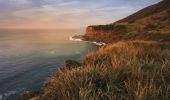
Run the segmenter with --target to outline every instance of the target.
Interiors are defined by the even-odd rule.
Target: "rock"
[[[120,25],[113,25],[109,24],[111,25],[106,25],[92,26],[88,26],[86,30],[86,32],[84,38],[87,40],[91,40],[99,42],[103,41],[101,42],[106,42],[106,43],[111,41],[115,39],[119,39],[125,32],[126,34],[126,26]]]

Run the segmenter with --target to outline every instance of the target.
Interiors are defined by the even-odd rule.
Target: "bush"
[[[135,23],[135,20],[131,20],[127,22],[130,24]]]
[[[82,65],[78,62],[73,60],[66,60],[65,63],[65,67],[64,68],[70,69],[75,68],[80,66]]]
[[[161,49],[157,43],[147,43],[129,42],[127,43],[121,42],[109,45],[101,48],[98,52],[88,55],[84,62],[83,61],[82,67],[75,68],[58,72],[55,76],[52,77],[45,83],[42,94],[35,97],[39,100],[83,100],[118,100],[122,100],[120,99],[127,100],[168,100],[170,97],[170,78],[169,80],[170,72],[170,57],[169,50],[165,50]]]
[[[145,31],[155,30],[158,26],[153,24],[147,24],[144,28]]]
[[[126,25],[115,25],[113,31],[114,32],[118,34],[126,34],[128,31],[128,29]]]

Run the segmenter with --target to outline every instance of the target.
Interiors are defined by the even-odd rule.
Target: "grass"
[[[132,41],[128,42],[121,42],[110,44],[99,49],[97,52],[91,53],[87,56],[85,60],[81,62],[80,66],[75,68],[69,69],[71,68],[65,68],[58,72],[45,83],[43,88],[40,94],[32,98],[32,100],[169,100],[170,98],[170,52],[169,43],[165,44],[166,43],[159,43],[151,41]]]
[[[164,0],[158,4],[150,6],[124,19],[108,25],[91,26],[91,27],[87,32],[93,33],[88,36],[85,35],[85,40],[102,41],[109,44],[100,48],[97,52],[94,52],[87,55],[86,59],[79,63],[75,61],[70,60],[66,61],[66,66],[59,71],[54,75],[47,80],[44,85],[42,89],[38,94],[34,94],[24,95],[26,97],[21,100],[27,100],[28,97],[32,100],[170,100],[170,35],[170,24],[170,11],[169,0]],[[118,43],[110,43],[114,41]],[[123,42],[117,42],[119,41],[125,41]]]
[[[170,39],[170,24],[169,26],[170,20],[170,1],[168,0],[162,0],[162,1],[158,3],[145,8],[123,19],[113,23],[106,25],[91,26],[91,29],[93,30],[87,30],[86,34],[87,33],[91,33],[91,35],[84,35],[86,36],[85,39],[88,40],[97,41],[101,41],[107,43],[111,43],[109,42],[124,40],[124,39],[129,40],[146,40],[165,41],[169,41]]]

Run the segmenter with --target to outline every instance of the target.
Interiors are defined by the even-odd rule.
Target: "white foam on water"
[[[3,95],[1,93],[0,95],[0,100],[4,99],[3,98]]]
[[[94,44],[100,46],[106,45],[106,43],[100,42],[94,42],[96,41],[92,42]]]
[[[82,41],[84,40],[77,38],[73,38],[71,35],[69,38],[70,41]]]
[[[107,44],[103,42],[99,42],[93,41],[94,42],[88,41],[85,42],[90,42],[98,46],[102,46]],[[73,38],[73,36],[70,36],[69,39],[71,41],[84,41],[82,39],[78,38]]]
[[[0,100],[2,100],[8,97],[17,93],[17,91],[10,91],[3,94],[0,94]]]
[[[11,95],[13,95],[17,93],[17,91],[10,91],[6,93],[4,93],[5,98],[6,97],[7,97]]]
[[[19,89],[9,91],[5,93],[1,94],[0,95],[0,100],[6,99],[7,98],[12,95],[14,95],[26,89],[24,88],[17,88]]]

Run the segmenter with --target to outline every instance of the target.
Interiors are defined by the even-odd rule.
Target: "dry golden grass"
[[[98,52],[93,53],[89,54],[80,67],[71,69],[65,69],[59,72],[58,72],[45,83],[43,88],[42,93],[31,99],[34,100],[166,100],[170,99],[170,53],[169,48],[163,49],[160,46],[160,44],[151,42],[144,42],[132,41],[130,42],[119,42],[115,44],[111,44],[101,48]]]

